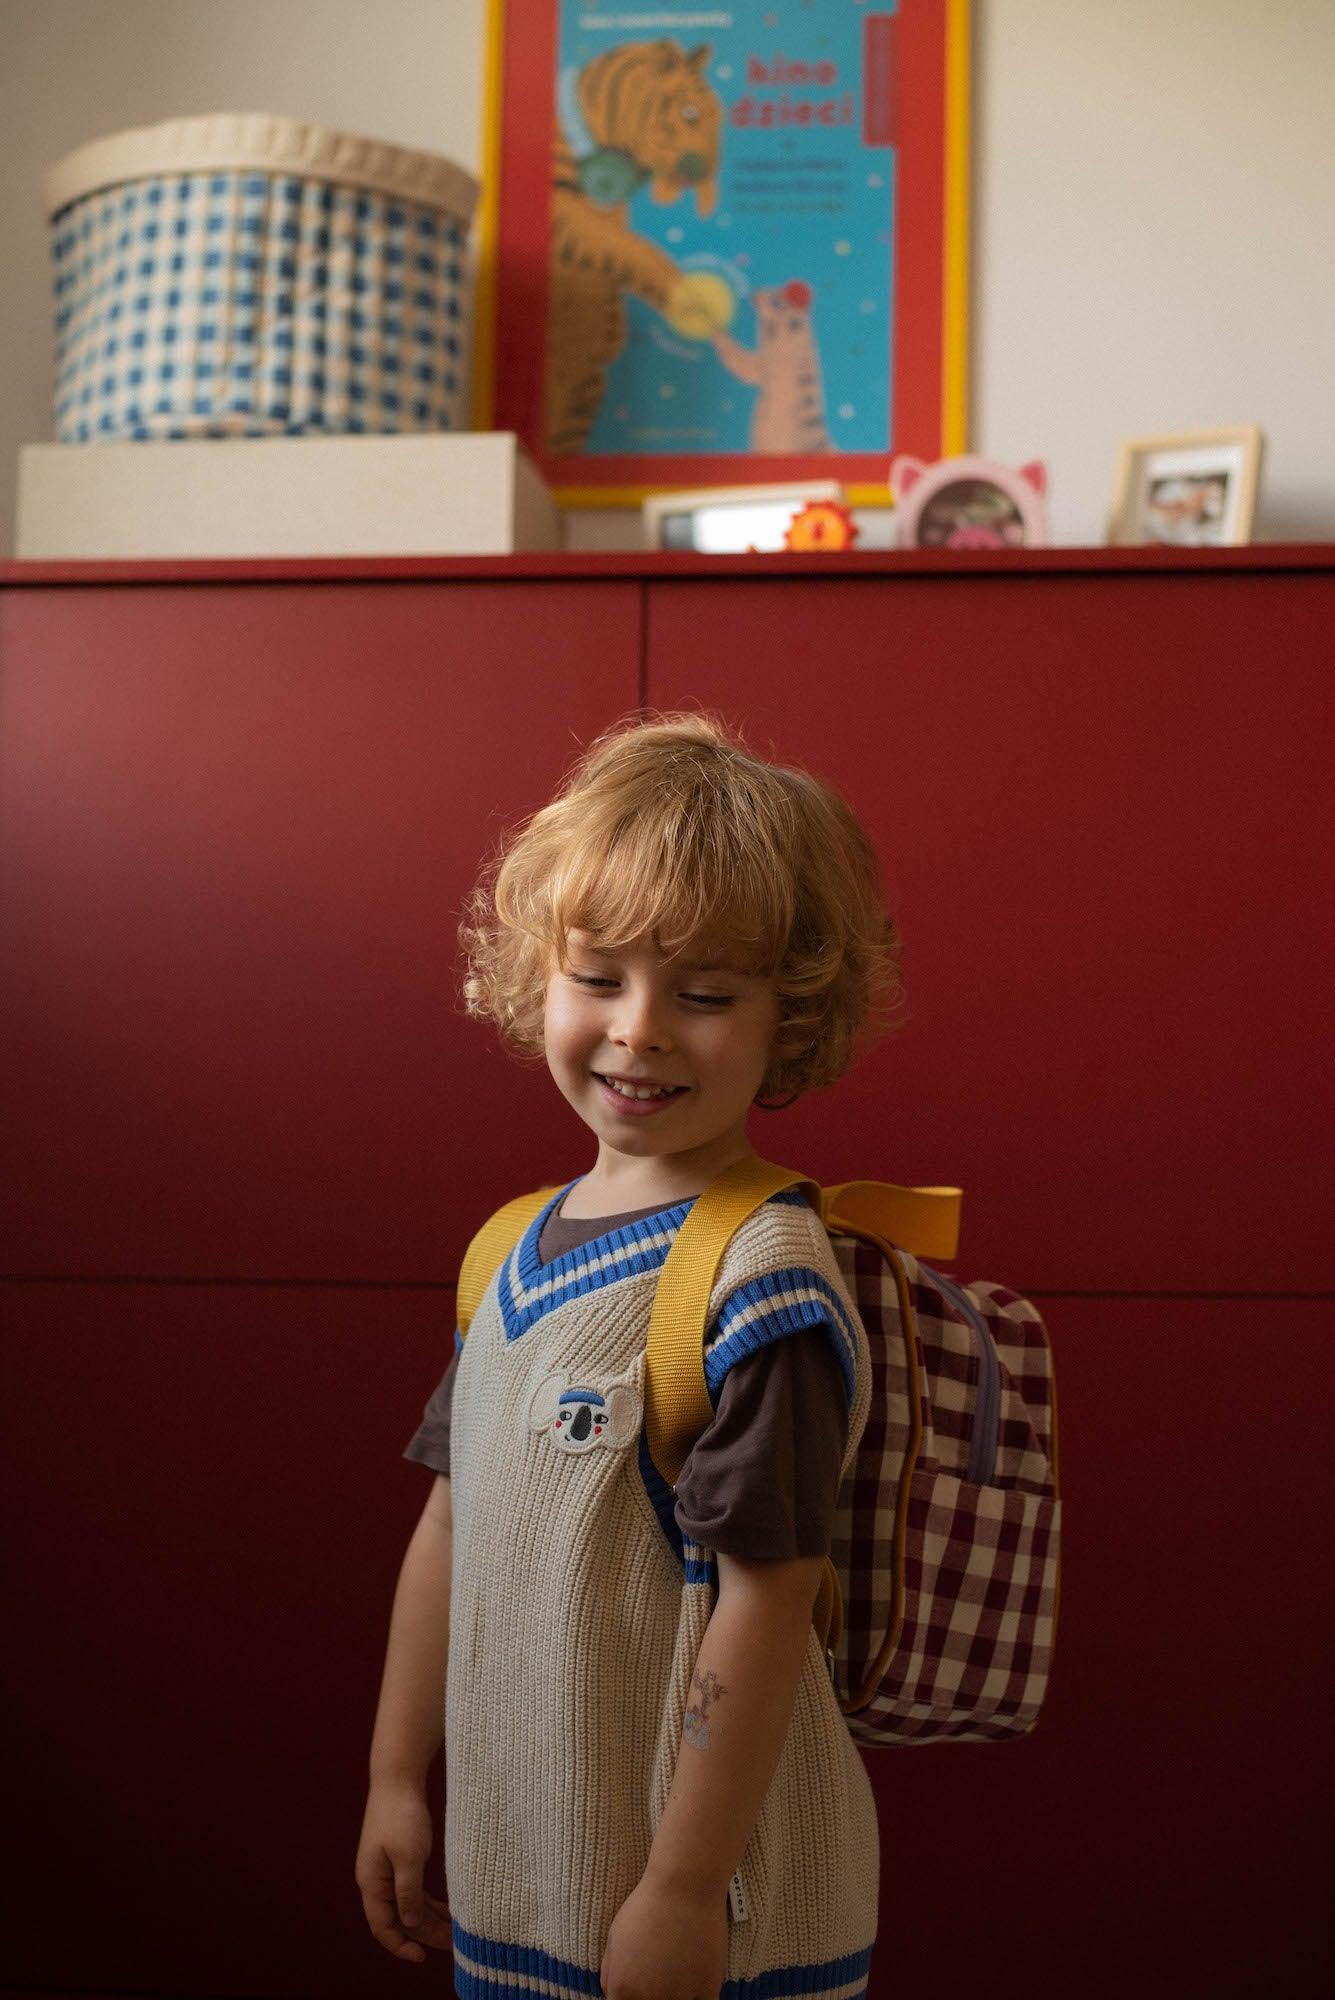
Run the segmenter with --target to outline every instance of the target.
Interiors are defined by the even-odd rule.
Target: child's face
[[[599,1140],[598,1169],[624,1170],[619,1155],[662,1166],[672,1177],[689,1176],[705,1184],[712,1173],[751,1150],[745,1131],[748,1112],[763,1080],[781,1009],[773,981],[726,969],[707,970],[679,962],[674,967],[649,945],[609,954],[595,950],[583,932],[569,933],[567,969],[552,961],[547,982],[544,1015],[545,1055],[558,1087]],[[599,1078],[608,1074],[682,1086],[679,1094],[651,1107],[623,1101]],[[701,955],[688,949],[680,956],[687,962]]]

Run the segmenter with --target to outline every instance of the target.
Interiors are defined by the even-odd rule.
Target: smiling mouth
[[[592,1072],[596,1079],[620,1095],[624,1095],[631,1101],[644,1101],[663,1100],[684,1093],[687,1086],[656,1086],[640,1085],[622,1086],[604,1073]],[[641,1089],[648,1089],[651,1093],[650,1099],[638,1099],[637,1092]]]

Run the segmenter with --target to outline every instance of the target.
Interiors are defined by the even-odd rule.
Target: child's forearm
[[[420,1521],[404,1555],[393,1605],[380,1695],[370,1753],[370,1782],[405,1780],[422,1784],[444,1735],[444,1701],[449,1645],[449,1616],[452,1562],[452,1533],[427,1519]]]
[[[722,1591],[702,1641],[694,1670],[686,1724],[666,1807],[652,1845],[646,1873],[670,1889],[708,1900],[723,1896],[743,1856],[772,1779],[790,1725],[807,1645],[822,1562],[749,1564],[750,1580]]]

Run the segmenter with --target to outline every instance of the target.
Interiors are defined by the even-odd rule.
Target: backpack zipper
[[[994,1341],[978,1308],[964,1289],[940,1272],[920,1262],[920,1268],[932,1276],[945,1294],[965,1315],[973,1329],[979,1356],[979,1382],[965,1478],[970,1484],[992,1484],[997,1457],[1000,1398],[1000,1367]]]

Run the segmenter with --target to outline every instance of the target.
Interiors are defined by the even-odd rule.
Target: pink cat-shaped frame
[[[1047,478],[1045,464],[1034,460],[1017,469],[977,455],[962,455],[930,463],[903,453],[891,460],[889,482],[895,496],[895,542],[899,548],[934,547],[968,548],[1048,545],[1049,533],[1046,503]],[[999,499],[1009,502],[1007,512],[1019,517],[999,525],[972,524],[962,518],[954,528],[943,534],[940,521],[926,539],[922,530],[932,502],[956,485],[962,488],[981,486],[993,489]]]

